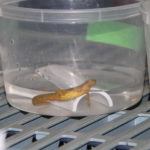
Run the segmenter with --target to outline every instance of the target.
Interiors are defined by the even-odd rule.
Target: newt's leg
[[[89,108],[90,106],[90,95],[91,94],[87,93],[86,98],[86,102],[88,106]]]

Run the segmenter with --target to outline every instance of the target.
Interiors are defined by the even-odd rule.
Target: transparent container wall
[[[144,1],[142,8],[142,11],[145,24],[145,33],[146,45],[147,59],[148,66],[149,80],[150,78],[150,1],[146,0],[148,1]]]
[[[3,40],[1,44],[1,51],[4,73],[4,81],[8,100],[11,105],[25,111],[46,115],[67,116],[75,116],[94,115],[108,113],[124,109],[134,105],[140,100],[142,93],[145,68],[145,59],[144,34],[142,18],[139,12],[137,15],[115,20],[98,20],[86,22],[60,22],[56,21],[50,22],[36,22],[7,17],[0,18],[3,24],[1,29]],[[6,11],[2,14],[6,15]]]

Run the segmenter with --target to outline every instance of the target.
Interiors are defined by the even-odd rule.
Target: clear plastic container
[[[54,1],[50,0],[46,2],[54,2],[54,4],[50,3],[44,6],[44,1],[40,0],[6,0],[0,3],[1,8],[0,13],[1,38],[3,39],[0,43],[3,68],[4,72],[4,79],[7,97],[10,104],[19,109],[26,111],[45,115],[64,116],[79,116],[103,114],[125,109],[134,105],[139,102],[142,95],[145,69],[145,58],[144,33],[142,17],[139,7],[141,3],[134,1],[125,1],[128,3],[116,3],[116,5],[101,5],[103,0],[98,3],[92,4],[88,2],[77,5],[73,5],[73,3],[65,4],[66,1],[60,1],[65,3],[61,4],[59,0]],[[77,2],[83,2],[81,0]]]
[[[148,67],[149,81],[150,79],[150,1],[149,0],[145,0],[142,4],[142,9],[141,10],[143,15],[145,26],[145,35],[146,45],[147,59]]]

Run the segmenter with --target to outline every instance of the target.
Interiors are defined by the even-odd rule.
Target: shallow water
[[[86,95],[81,97],[78,103],[76,99],[65,102],[61,102],[57,101],[48,103],[50,105],[42,106],[33,106],[32,102],[32,98],[37,95],[45,93],[52,93],[61,88],[57,85],[59,85],[59,80],[62,80],[61,78],[56,78],[56,82],[53,80],[52,83],[49,75],[48,77],[50,78],[46,78],[33,69],[29,68],[21,68],[18,70],[10,70],[5,73],[5,86],[7,93],[8,101],[14,106],[20,109],[35,113],[46,115],[65,116],[75,116],[94,115],[108,113],[124,109],[135,104],[139,101],[142,94],[143,88],[143,77],[142,72],[132,68],[119,67],[117,66],[103,65],[98,66],[96,65],[89,69],[84,69],[80,70],[80,76],[84,77],[85,80],[92,79],[96,79],[96,85],[90,89],[90,106],[87,105],[86,100]],[[64,82],[64,87],[69,88],[71,82]],[[98,93],[102,92],[106,93],[103,95]],[[112,101],[112,105],[110,105],[109,101]],[[76,102],[76,110],[74,108]],[[66,79],[71,81],[69,78]],[[107,99],[110,97],[110,100]],[[61,82],[62,87],[62,81]],[[79,83],[76,84],[79,85]]]

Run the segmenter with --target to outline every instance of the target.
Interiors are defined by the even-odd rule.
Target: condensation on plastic
[[[84,23],[96,21],[118,20],[119,19],[128,18],[139,15],[140,14],[139,5],[141,5],[141,3],[140,2],[127,5],[120,6],[116,7],[100,8],[86,9],[74,9],[76,10],[70,9],[65,9],[67,10],[61,9],[39,9],[27,8],[23,7],[15,6],[16,3],[22,2],[22,0],[7,0],[5,1],[1,1],[0,4],[0,16],[11,19],[21,20],[23,21],[42,22],[46,22],[65,23]]]

